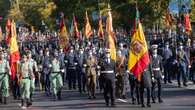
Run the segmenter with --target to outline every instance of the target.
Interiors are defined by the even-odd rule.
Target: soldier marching
[[[117,54],[116,61],[111,58],[111,49],[107,49],[106,41],[102,40],[95,41],[95,36],[85,42],[80,39],[72,39],[67,47],[68,48],[61,48],[57,43],[50,39],[50,40],[42,42],[40,41],[36,44],[29,42],[20,45],[20,52],[23,56],[21,60],[17,62],[17,70],[15,79],[12,82],[14,99],[20,99],[22,108],[30,107],[32,104],[34,95],[37,87],[38,87],[40,91],[44,90],[46,96],[52,97],[54,101],[63,100],[63,90],[68,88],[71,91],[77,91],[81,94],[85,94],[90,99],[96,99],[98,90],[104,97],[105,105],[115,107],[116,105],[116,98],[123,99],[127,99],[128,97],[127,93],[130,92],[132,104],[136,104],[142,107],[152,107],[151,102],[156,104],[156,97],[158,98],[158,103],[163,103],[163,84],[172,83],[177,79],[178,87],[187,86],[189,81],[193,81],[195,84],[195,40],[189,40],[186,42],[176,42],[177,45],[174,46],[173,43],[168,40],[164,41],[162,33],[153,33],[154,38],[148,42],[150,51],[148,51],[150,56],[150,63],[143,70],[138,77],[128,69],[127,61],[129,56],[128,51],[134,51],[128,46],[129,42],[129,38],[118,38],[118,36],[129,36],[127,35],[120,35],[124,33],[117,32],[117,43],[116,48]],[[7,104],[9,95],[10,69],[8,59],[9,59],[6,50],[0,49],[0,103]],[[138,46],[135,51],[139,51],[143,43],[136,42]],[[147,101],[145,102],[145,91]],[[130,87],[130,91],[126,90]],[[158,90],[156,96],[156,88]],[[182,78],[182,84],[180,83]]]

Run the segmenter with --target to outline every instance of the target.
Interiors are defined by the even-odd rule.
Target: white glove
[[[164,79],[164,77],[166,76],[162,75],[162,79]]]
[[[100,72],[96,72],[98,73],[98,76],[100,76]]]
[[[66,60],[63,62],[68,63],[68,61]]]
[[[87,65],[85,64],[82,66],[87,67]]]
[[[97,68],[100,69],[101,68],[98,64]]]
[[[79,63],[74,63],[74,65],[77,65]]]
[[[152,81],[156,80],[154,79],[156,78],[152,77]]]
[[[49,67],[52,67],[51,63],[50,65],[49,63]]]
[[[61,72],[64,72],[64,69],[61,69]]]

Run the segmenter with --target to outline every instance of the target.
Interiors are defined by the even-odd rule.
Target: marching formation
[[[104,49],[100,47],[95,46],[93,43],[89,43],[86,47],[76,47],[76,45],[72,45],[69,50],[69,51],[65,53],[62,48],[49,50],[49,48],[39,48],[39,50],[36,50],[36,54],[32,56],[32,52],[31,47],[22,54],[22,58],[17,64],[18,71],[12,85],[14,99],[21,99],[21,105],[25,107],[25,101],[28,108],[32,104],[33,98],[33,92],[35,89],[35,85],[40,89],[38,90],[45,91],[46,96],[51,96],[55,100],[61,100],[62,98],[61,94],[64,84],[68,85],[69,90],[77,90],[81,93],[87,93],[89,99],[96,99],[96,87],[101,93],[103,90],[105,101],[107,106],[111,105],[115,107],[115,101],[116,97],[121,98],[127,98],[127,90],[128,86],[129,86],[133,104],[140,104],[144,107],[144,90],[146,87],[147,97],[147,106],[150,107],[151,106],[150,102],[156,103],[156,96],[159,103],[163,103],[162,96],[162,83],[172,83],[172,80],[177,79],[179,88],[181,85],[181,76],[183,81],[183,86],[187,86],[187,82],[191,80],[195,82],[194,75],[194,55],[194,47],[195,43],[193,40],[192,47],[184,46],[180,43],[175,56],[173,51],[168,42],[166,42],[164,47],[160,48],[157,44],[153,44],[150,49],[150,63],[146,69],[144,69],[143,74],[140,81],[131,73],[127,70],[127,62],[128,48],[126,43],[119,43],[117,51],[117,57],[116,61],[112,61],[110,53],[110,49]],[[1,93],[1,103],[7,104],[7,98],[9,95],[9,80],[10,68],[8,60],[8,55],[7,50],[1,49],[0,62],[0,73],[1,81],[0,79]],[[187,54],[192,55],[189,58]],[[158,91],[156,95],[156,87]],[[186,51],[188,49],[191,51]],[[128,81],[130,85],[128,85]]]
[[[130,40],[128,36],[130,36],[123,31],[115,31],[112,26],[112,18],[110,10],[109,10],[106,22],[105,34],[100,19],[100,28],[96,31],[92,31],[86,12],[86,25],[84,35],[87,38],[82,37],[82,32],[78,32],[76,18],[73,18],[74,34],[68,34],[64,23],[63,16],[60,25],[60,34],[52,38],[51,36],[41,40],[36,39],[38,35],[35,33],[29,34],[34,40],[35,42],[19,42],[19,46],[17,45],[16,36],[16,26],[14,29],[14,23],[12,21],[10,31],[8,26],[8,30],[6,34],[11,39],[6,39],[6,42],[9,41],[9,50],[1,47],[0,52],[0,103],[5,104],[9,104],[8,98],[10,95],[10,89],[15,100],[21,100],[21,107],[23,108],[30,107],[32,104],[35,90],[37,87],[40,91],[44,91],[46,96],[54,98],[52,101],[63,100],[62,91],[66,86],[70,90],[76,90],[82,94],[86,93],[89,100],[96,99],[97,92],[103,94],[105,101],[105,105],[115,107],[116,105],[116,98],[126,99],[128,95],[128,88],[130,88],[130,93],[132,104],[137,104],[143,107],[151,107],[151,103],[163,103],[162,90],[163,92],[162,84],[172,83],[173,79],[178,81],[178,87],[187,86],[189,81],[195,82],[195,40],[192,39],[185,33],[179,35],[178,39],[175,39],[177,35],[167,32],[169,31],[150,32],[150,35],[146,35],[147,32],[144,33],[139,17],[139,11],[136,12],[135,29]],[[145,103],[145,93],[147,101]],[[149,37],[153,39],[148,40]],[[22,34],[18,36],[23,36]],[[31,41],[32,39],[27,40]]]

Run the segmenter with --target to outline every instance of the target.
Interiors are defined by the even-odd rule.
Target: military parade
[[[161,24],[153,24],[152,28],[145,26],[142,16],[143,6],[140,4],[144,1],[138,0],[133,2],[133,10],[134,20],[130,30],[122,26],[113,26],[116,16],[113,11],[118,8],[112,8],[111,1],[108,2],[104,11],[100,11],[100,1],[98,0],[98,8],[99,12],[96,27],[91,22],[90,11],[85,10],[84,16],[82,16],[84,19],[82,30],[80,27],[79,16],[73,13],[72,22],[67,20],[66,12],[59,11],[59,17],[57,25],[57,29],[49,30],[43,20],[41,27],[36,29],[32,26],[26,25],[19,25],[16,18],[12,17],[1,18],[0,21],[5,18],[5,29],[0,27],[0,109],[17,109],[36,109],[40,110],[45,109],[57,110],[57,109],[90,109],[94,107],[87,108],[90,104],[95,105],[94,109],[105,109],[110,108],[114,110],[125,109],[138,109],[142,108],[157,109],[180,109],[195,109],[193,102],[195,98],[194,93],[195,87],[195,46],[194,25],[190,20],[190,15],[194,1],[189,0],[169,0],[163,21],[163,26],[158,26]],[[177,11],[174,6],[177,1],[180,1],[181,9]],[[180,106],[175,103],[183,103],[192,103],[192,105]],[[13,0],[10,5],[14,7],[14,3],[18,4],[19,0]],[[148,4],[151,0],[147,0],[143,2]],[[84,107],[78,108],[75,106],[82,106],[83,103]],[[61,106],[63,102],[67,106]],[[124,108],[122,107],[130,105],[130,107]],[[51,108],[44,107],[44,104]],[[59,108],[57,103],[61,104]],[[1,21],[0,25],[4,25]],[[174,106],[171,108],[172,102]],[[187,89],[192,87],[192,90]]]

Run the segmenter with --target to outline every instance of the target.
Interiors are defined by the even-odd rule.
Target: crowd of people
[[[77,90],[81,93],[87,93],[89,99],[96,99],[96,92],[102,92],[105,100],[106,106],[116,106],[115,99],[118,98],[127,98],[127,88],[130,87],[130,93],[132,101],[132,104],[139,104],[143,107],[151,107],[151,102],[156,103],[156,97],[159,103],[163,103],[162,92],[162,84],[172,83],[173,79],[178,81],[178,87],[181,87],[181,78],[183,86],[188,86],[188,81],[193,81],[195,84],[195,41],[189,38],[183,41],[174,42],[175,37],[166,37],[167,33],[152,33],[151,38],[148,43],[150,58],[150,65],[143,71],[140,81],[131,73],[127,69],[129,46],[130,41],[127,33],[123,33],[119,32],[116,32],[117,44],[117,57],[116,61],[112,61],[109,49],[105,48],[103,40],[95,39],[97,35],[95,35],[88,40],[84,41],[71,40],[67,49],[60,48],[58,41],[58,37],[53,37],[57,39],[41,40],[35,42],[31,42],[32,39],[25,43],[24,41],[19,43],[19,48],[21,56],[21,60],[17,64],[17,71],[15,79],[13,81],[9,80],[10,67],[9,66],[9,55],[5,48],[1,48],[0,53],[0,103],[7,104],[7,99],[9,96],[9,90],[11,87],[13,96],[15,100],[21,100],[21,107],[23,108],[31,106],[33,101],[33,96],[36,86],[41,91],[45,91],[46,95],[51,97],[55,100],[62,100],[62,92],[63,86],[67,85],[69,90]],[[145,89],[146,89],[147,95],[147,105],[145,105],[144,98]],[[36,39],[39,34],[28,35],[29,36]],[[157,96],[155,91],[156,87],[158,89]],[[27,36],[27,35],[21,34],[21,36]]]

